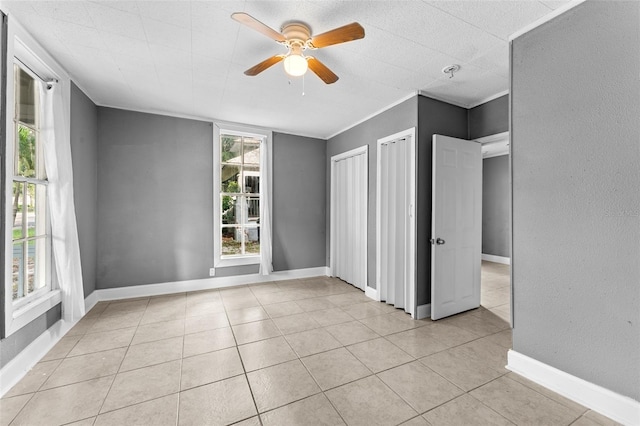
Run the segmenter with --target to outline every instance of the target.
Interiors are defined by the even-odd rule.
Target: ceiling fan
[[[290,22],[284,25],[280,33],[254,18],[246,13],[238,12],[231,15],[232,19],[253,29],[274,40],[288,49],[288,53],[273,56],[248,69],[244,73],[249,76],[254,76],[260,73],[279,62],[284,61],[284,68],[286,73],[292,76],[300,76],[305,74],[308,68],[327,84],[332,84],[338,80],[338,76],[316,58],[312,56],[306,56],[302,53],[307,49],[313,50],[333,45],[364,38],[364,28],[356,22],[337,28],[315,36],[311,36],[311,32],[308,26],[301,22]]]

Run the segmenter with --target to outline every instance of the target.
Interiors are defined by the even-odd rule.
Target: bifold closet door
[[[381,183],[380,194],[381,198],[380,211],[380,270],[380,299],[399,308],[409,308],[407,295],[405,291],[409,240],[408,235],[409,213],[409,181],[410,151],[406,138],[384,143],[380,146],[380,163]]]
[[[367,155],[365,151],[359,154],[334,159],[332,178],[334,181],[332,186],[334,193],[332,198],[335,205],[332,206],[335,223],[332,226],[333,248],[333,275],[363,290],[366,284],[367,238],[367,187],[368,165]]]

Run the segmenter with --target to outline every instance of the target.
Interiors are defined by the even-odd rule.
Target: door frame
[[[376,196],[376,288],[375,293],[369,296],[380,302],[380,299],[381,267],[381,256],[382,250],[381,243],[382,227],[381,214],[382,206],[381,202],[382,196],[382,175],[381,171],[382,165],[381,152],[383,144],[396,140],[405,138],[409,141],[410,161],[410,168],[406,171],[409,175],[409,205],[405,213],[409,216],[408,240],[412,243],[409,244],[409,254],[405,259],[405,274],[408,278],[405,282],[405,301],[409,300],[405,305],[405,311],[411,314],[412,318],[416,319],[417,313],[417,291],[416,268],[416,187],[416,149],[415,126],[377,140]]]
[[[368,145],[364,145],[357,148],[332,156],[330,162],[331,166],[330,201],[330,242],[329,273],[333,278],[335,270],[334,265],[337,240],[336,235],[337,231],[336,222],[336,218],[337,214],[336,209],[336,188],[337,188],[335,163],[338,161],[351,157],[364,154],[367,160],[366,162],[367,184],[368,182]],[[370,287],[368,285],[368,232],[364,232],[363,250],[364,254],[364,270],[365,294]],[[365,193],[365,209],[367,213],[365,216],[365,230],[368,231],[368,184]]]

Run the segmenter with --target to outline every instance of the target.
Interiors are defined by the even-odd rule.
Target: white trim
[[[10,335],[37,318],[44,314],[52,308],[61,303],[61,290],[52,290],[29,303],[13,311],[11,324],[9,326],[6,331],[7,335]]]
[[[74,324],[60,320],[45,331],[0,370],[0,397],[2,396],[21,380],[56,344],[72,327]]]
[[[557,8],[547,15],[544,16],[530,24],[517,31],[509,36],[508,41],[510,42],[528,32],[540,26],[562,14],[584,2],[586,0],[570,0],[570,1]]]
[[[85,298],[85,313],[88,313],[99,301],[98,297],[98,293],[94,290],[90,295]]]
[[[602,414],[620,423],[627,425],[640,425],[640,402],[634,400],[550,366],[513,350],[508,350],[508,364],[506,368],[565,397],[570,399],[586,407]]]
[[[416,244],[417,240],[416,235],[416,206],[417,202],[416,191],[417,184],[416,161],[416,137],[415,139],[416,128],[413,127],[377,140],[376,197],[376,280],[377,289],[381,287],[381,268],[382,244],[380,236],[382,235],[382,155],[381,156],[382,145],[400,139],[408,139],[410,152],[410,167],[408,171],[411,184],[409,190],[409,204],[407,213],[409,217],[409,228],[407,237],[411,243],[408,255],[406,257],[407,266],[405,272],[408,272],[408,280],[404,283],[405,287],[405,299],[408,292],[409,300],[408,306],[405,306],[405,311],[411,314],[415,319],[416,313],[416,295],[417,291],[416,278]]]
[[[475,141],[480,143],[483,144],[487,144],[499,142],[502,142],[506,140],[509,140],[509,131],[499,133],[490,135],[479,138],[474,139]]]
[[[367,285],[365,288],[365,296],[366,296],[376,301],[380,302],[379,293],[377,289],[370,287]]]
[[[268,165],[261,164],[260,169],[261,173],[267,173],[271,178],[273,175],[272,170],[273,160],[273,132],[267,129],[255,126],[248,126],[226,122],[214,122],[213,125],[213,198],[213,223],[214,255],[212,262],[214,268],[219,268],[250,265],[259,265],[261,261],[260,255],[256,256],[222,257],[222,251],[220,237],[222,227],[220,213],[220,147],[219,143],[221,133],[226,132],[232,133],[237,135],[263,138],[263,141],[267,146]],[[273,195],[273,179],[269,178],[267,181],[268,187],[267,192]],[[272,209],[272,203],[268,203],[269,209],[269,216],[273,218]],[[261,200],[264,194],[262,190],[260,193]]]
[[[421,305],[417,305],[417,314],[415,319],[419,320],[422,319],[429,318],[431,315],[431,304],[425,304]]]
[[[504,90],[493,95],[485,98],[479,101],[469,104],[469,109],[471,109],[499,98],[505,95],[509,95],[509,90]]]
[[[484,254],[481,255],[481,259],[487,261],[503,264],[510,265],[511,263],[510,258],[508,257],[499,256],[487,254],[482,253]]]
[[[259,283],[264,283],[289,279],[309,278],[319,276],[327,276],[327,267],[312,268],[286,271],[274,272],[268,276],[257,274],[250,274],[225,277],[214,277],[202,279],[170,282],[104,289],[95,290],[91,296],[95,295],[97,301],[117,300],[141,297],[146,297],[193,291],[215,289]]]
[[[421,96],[429,98],[456,106],[467,109],[469,109],[469,104],[467,104],[457,101],[445,98],[445,97],[429,93],[425,90],[418,90],[417,92],[419,96]]]
[[[322,139],[328,140],[355,127],[360,124],[400,104],[418,95],[420,91],[415,91],[411,93],[384,107],[380,109],[375,112],[368,115],[360,120],[325,138],[323,137]]]

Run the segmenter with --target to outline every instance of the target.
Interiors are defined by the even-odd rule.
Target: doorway
[[[510,221],[510,189],[509,132],[505,132],[477,139],[482,145],[483,168],[482,233],[482,267],[481,290],[481,306],[490,311],[505,321],[510,322],[511,318],[510,245],[511,240]]]

